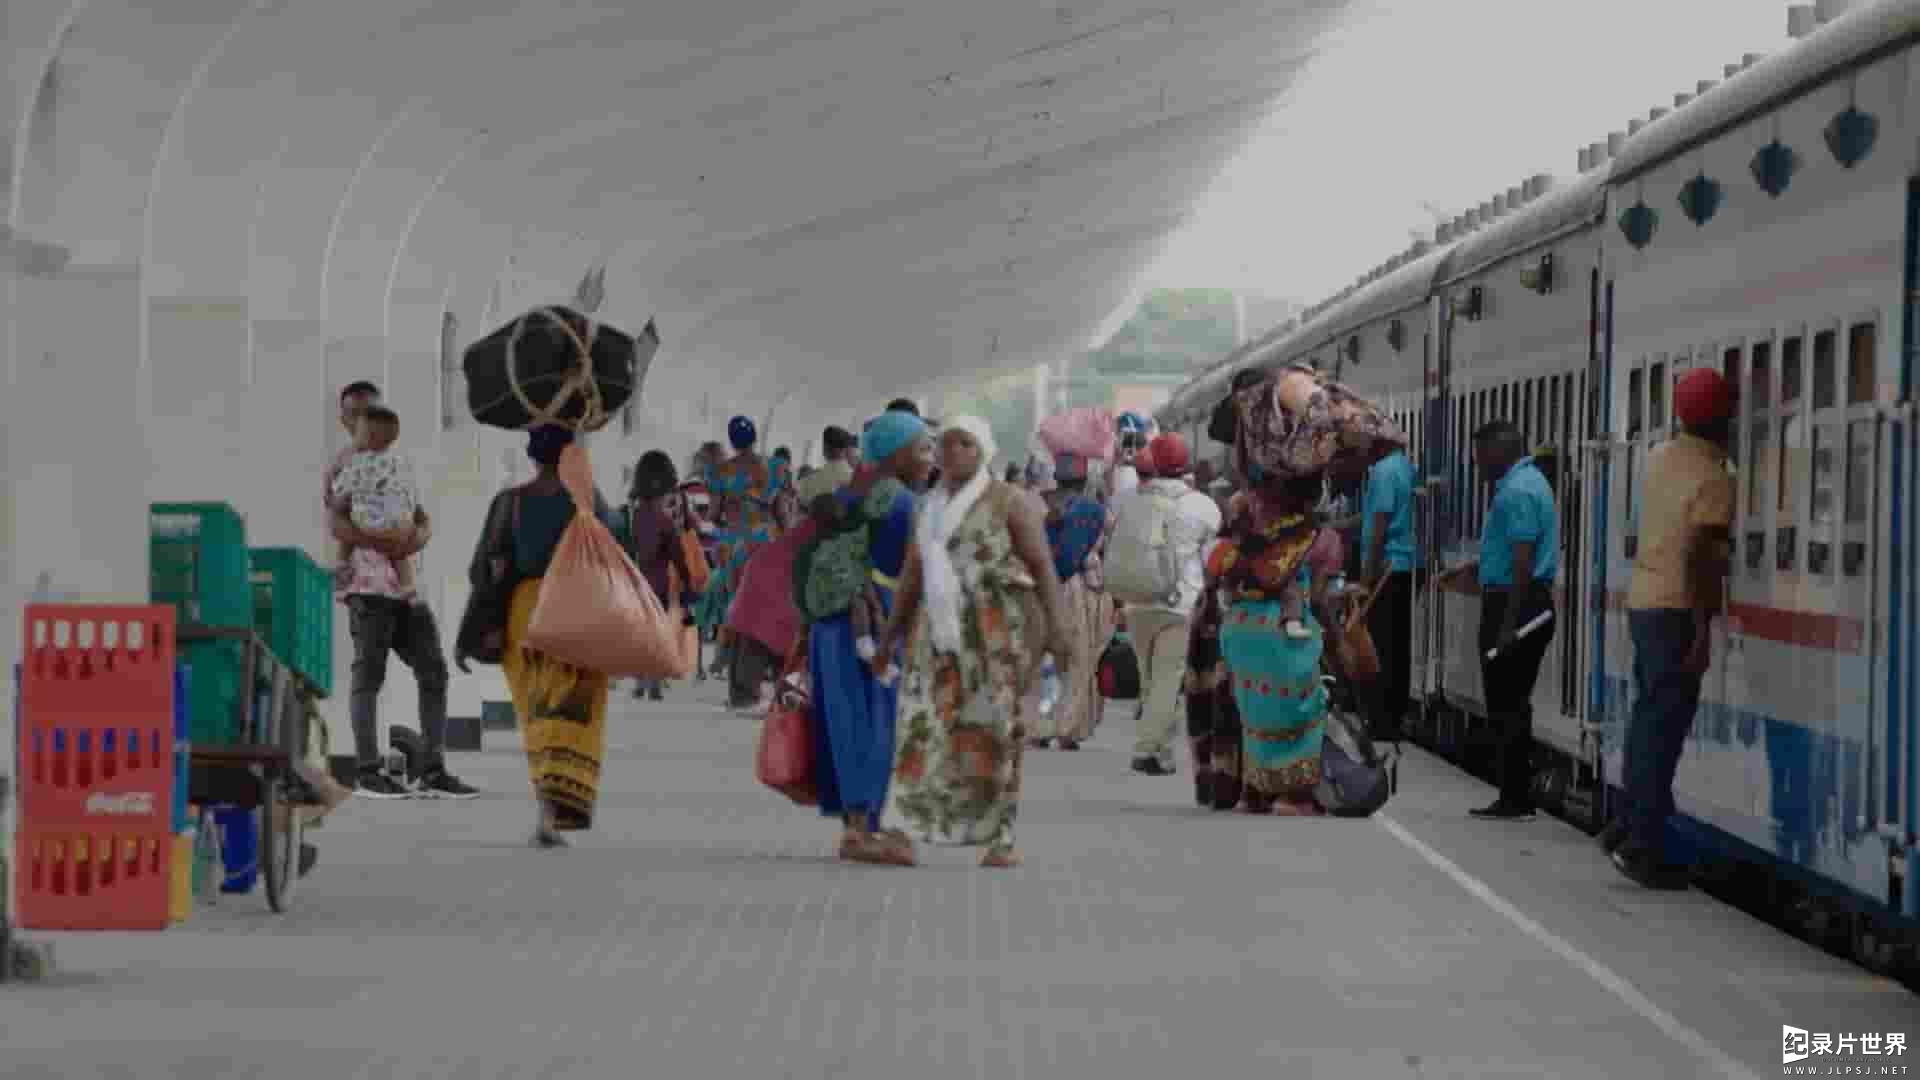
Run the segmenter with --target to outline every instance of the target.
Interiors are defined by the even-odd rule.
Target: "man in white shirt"
[[[1174,774],[1173,741],[1186,663],[1190,619],[1204,588],[1204,556],[1223,524],[1217,503],[1188,484],[1189,452],[1181,436],[1169,432],[1153,439],[1140,459],[1141,483],[1137,490],[1114,497],[1114,526],[1108,537],[1104,561],[1107,590],[1124,606],[1127,628],[1140,665],[1142,704],[1132,766],[1135,772],[1158,776]]]

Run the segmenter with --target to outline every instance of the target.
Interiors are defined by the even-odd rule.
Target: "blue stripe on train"
[[[1685,815],[1685,786],[1675,790],[1684,820],[1674,822],[1667,837],[1676,857],[1695,857],[1709,850],[1771,857],[1811,883],[1842,890],[1878,911],[1888,912],[1884,840],[1866,825],[1878,816],[1872,812],[1873,778],[1865,774],[1866,750],[1860,740],[1816,732],[1797,724],[1719,702],[1702,702],[1688,742],[1764,752],[1769,780],[1768,819],[1715,802],[1719,814],[1738,819],[1743,836]],[[1603,733],[1607,747],[1623,746],[1632,691],[1628,680],[1615,676],[1603,680]],[[1845,878],[1828,872],[1836,862],[1849,868]],[[1609,782],[1617,785],[1618,773],[1609,767]],[[1837,814],[1825,809],[1837,799]]]

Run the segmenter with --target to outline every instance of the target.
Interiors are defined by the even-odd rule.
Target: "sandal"
[[[917,864],[911,840],[899,832],[867,834],[858,838],[850,851],[849,858],[854,861],[876,865],[911,867]]]
[[[978,865],[982,868],[1016,868],[1020,866],[1023,860],[1017,851],[1009,849],[1002,851],[989,851],[981,859]]]

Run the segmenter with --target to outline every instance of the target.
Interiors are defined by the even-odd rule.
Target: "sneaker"
[[[1137,773],[1150,776],[1165,776],[1174,775],[1177,771],[1171,763],[1152,756],[1135,757],[1132,763],[1132,770]]]
[[[1532,820],[1535,816],[1534,808],[1507,803],[1500,799],[1489,805],[1469,811],[1472,817],[1485,820],[1520,821]]]
[[[426,773],[415,785],[415,792],[420,798],[465,800],[476,798],[480,792],[443,769],[439,768]]]
[[[1661,891],[1686,891],[1689,887],[1689,875],[1686,867],[1660,863],[1656,860],[1621,847],[1611,853],[1610,860],[1618,872],[1630,880],[1646,889]]]
[[[1613,818],[1600,833],[1598,837],[1598,843],[1602,850],[1610,856],[1621,848],[1626,838],[1626,834],[1623,819],[1619,818]]]
[[[303,843],[300,848],[298,867],[298,877],[304,877],[310,874],[317,863],[318,855],[317,848],[314,844]]]
[[[360,797],[383,800],[403,799],[408,797],[409,790],[382,772],[370,769],[361,771],[357,777],[354,786],[354,793]]]

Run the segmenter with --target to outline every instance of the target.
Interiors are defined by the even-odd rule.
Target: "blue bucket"
[[[229,806],[221,806],[214,809],[215,822],[220,832],[220,843],[224,874],[221,891],[230,894],[248,894],[254,889],[258,876],[256,815],[253,811]]]

